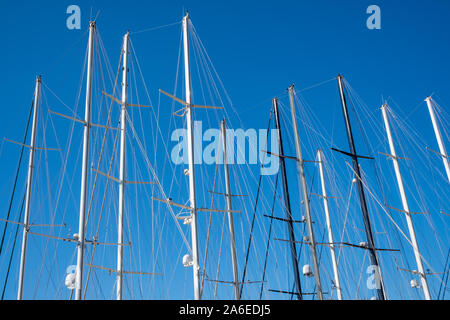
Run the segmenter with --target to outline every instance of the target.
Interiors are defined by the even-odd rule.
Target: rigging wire
[[[437,296],[437,300],[440,300],[441,290],[443,289],[442,301],[443,299],[444,301],[446,291],[447,289],[447,283],[449,276],[450,269],[450,265],[448,263],[450,255],[450,249],[449,249],[444,267],[444,271],[443,278],[440,285],[439,291]],[[444,277],[446,278],[445,283],[444,282]]]
[[[251,243],[253,234],[253,230],[256,216],[258,202],[261,188],[261,184],[263,175],[262,172],[260,174],[257,191],[255,203],[254,207],[252,220],[250,232],[247,248],[243,274],[242,278],[242,282],[240,290],[240,296],[242,297],[243,288],[245,281],[245,279],[247,268],[249,256]],[[268,140],[268,136],[271,122],[273,113],[272,109],[269,116],[266,141]],[[264,166],[264,164],[261,165]]]
[[[270,219],[270,223],[268,237],[266,248],[264,264],[262,279],[260,292],[259,301],[260,299],[261,301],[263,292],[265,279],[267,263],[269,250],[270,243],[272,231],[273,221],[273,219]],[[275,217],[274,216],[273,214],[274,212],[275,204],[277,192],[277,187],[278,185],[279,173],[276,178],[274,194],[272,207],[271,214],[271,218]]]
[[[181,21],[176,21],[178,22],[175,22],[163,25],[152,27],[144,29],[138,31],[130,32],[130,35],[140,34],[141,33],[148,32],[164,28],[176,25],[181,24]]]
[[[10,270],[16,245],[18,233],[20,225],[21,224],[17,224],[16,227],[13,245],[12,247],[10,256],[7,270],[2,292],[1,300],[4,300],[4,297],[9,277]],[[22,202],[20,211],[19,220],[20,221],[22,217],[24,206],[26,197],[26,193],[24,193],[24,196]]]
[[[107,179],[103,198],[100,212],[100,216],[98,220],[97,231],[95,237],[96,238],[98,238],[101,221],[104,210],[102,209],[104,208],[106,195],[108,194],[109,179]],[[89,268],[84,291],[84,298],[82,299],[85,299],[87,292],[87,290],[91,273],[94,256],[96,247],[96,243],[94,243],[92,248],[91,259],[89,264]],[[114,143],[113,151],[113,155],[114,155],[119,135],[117,133]],[[112,155],[111,159],[108,174],[109,175],[111,174],[111,170],[114,158]]]
[[[17,183],[20,171],[21,163],[22,163],[23,153],[25,148],[26,138],[28,133],[29,127],[30,122],[33,110],[34,102],[34,93],[33,96],[31,105],[28,118],[25,132],[24,137],[22,143],[21,152],[19,158],[18,164],[17,166],[15,178],[9,204],[7,215],[5,220],[9,220],[11,210],[14,197]],[[3,229],[2,237],[0,245],[0,256],[3,250],[5,236],[8,223],[5,223],[5,225]]]
[[[202,298],[204,282],[206,274],[206,264],[208,255],[209,243],[212,220],[213,213],[211,212],[210,212],[208,228],[206,243],[205,254],[203,265],[202,279],[201,284],[200,295],[200,299]],[[218,167],[218,164],[216,163],[215,173],[213,187],[212,192],[211,208],[213,208],[214,200],[214,195],[216,183]]]

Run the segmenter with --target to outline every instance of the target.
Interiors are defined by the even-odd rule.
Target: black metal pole
[[[295,285],[297,293],[298,301],[303,299],[302,295],[299,272],[294,231],[292,214],[287,180],[285,163],[283,146],[281,132],[280,120],[278,110],[278,99],[274,97],[273,101],[273,105],[275,116],[276,122],[276,126],[278,130],[278,140],[279,146],[280,160],[282,179],[284,198],[284,204],[286,211],[286,218],[288,225],[288,232],[289,236],[293,270]]]
[[[380,278],[378,282],[379,286],[376,290],[378,299],[381,300],[385,300],[385,296],[383,286],[381,279],[381,273],[377,256],[373,234],[364,190],[361,180],[362,176],[361,177],[360,169],[355,146],[347,106],[343,85],[343,77],[339,74],[337,78],[341,100],[347,133],[350,150],[352,157],[353,169],[356,175],[357,175],[356,180],[361,209],[362,213],[366,236],[367,237],[370,263],[376,268]]]

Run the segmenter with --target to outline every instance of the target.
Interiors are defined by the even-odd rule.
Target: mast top
[[[89,28],[95,28],[96,26],[96,21],[90,21],[89,24]]]
[[[426,102],[431,101],[432,101],[432,100],[431,96],[427,96],[425,100]]]
[[[41,83],[42,79],[41,81],[42,77],[41,75],[38,75],[36,79],[36,82]]]

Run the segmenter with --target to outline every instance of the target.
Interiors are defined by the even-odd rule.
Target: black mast
[[[367,206],[365,194],[362,182],[361,181],[361,176],[359,164],[353,137],[350,120],[347,107],[343,84],[343,77],[339,74],[337,78],[341,100],[347,133],[350,150],[350,154],[346,153],[352,158],[353,168],[356,175],[357,175],[356,180],[362,214],[368,245],[369,256],[371,265],[376,266],[376,275],[380,277],[377,282],[379,285],[377,289],[376,288],[378,300],[385,300],[386,298],[384,293],[383,284],[381,280],[381,273],[377,256],[375,244]]]
[[[278,110],[278,99],[274,97],[273,102],[273,106],[275,115],[277,131],[278,131],[279,154],[281,166],[282,182],[283,186],[284,200],[284,205],[286,209],[286,218],[288,225],[288,230],[290,246],[291,250],[292,264],[294,277],[298,300],[303,300],[302,294],[299,273],[295,239],[291,210],[289,193],[286,172],[284,154],[281,132],[280,120]]]

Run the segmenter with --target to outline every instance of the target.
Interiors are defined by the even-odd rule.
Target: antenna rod
[[[367,204],[363,185],[361,180],[362,178],[358,160],[351,127],[343,85],[343,77],[339,74],[337,78],[341,101],[347,133],[350,150],[352,157],[353,169],[357,176],[356,179],[357,186],[360,203],[366,235],[368,243],[369,257],[371,265],[375,267],[375,271],[377,279],[377,286],[376,290],[378,300],[386,300],[383,283],[381,277],[381,272],[375,248],[374,240]]]
[[[35,145],[37,125],[38,115],[38,111],[40,99],[41,77],[37,76],[34,97],[34,102],[33,119],[30,148],[29,155],[29,161],[27,181],[26,196],[25,210],[23,232],[20,266],[19,275],[19,282],[18,289],[17,300],[23,300],[23,292],[24,278],[26,258],[27,244],[29,229],[30,204],[31,200],[31,193],[33,176]]]
[[[313,262],[314,273],[316,288],[318,295],[319,300],[323,300],[322,286],[321,284],[320,273],[317,254],[316,250],[316,246],[313,227],[307,186],[304,168],[304,164],[303,160],[302,153],[298,131],[295,106],[294,99],[294,87],[293,85],[288,88],[291,111],[295,142],[297,158],[297,167],[298,175],[300,180],[302,192],[300,198],[303,198],[303,202],[305,207],[306,217],[306,221],[308,229],[309,238],[308,240]]]
[[[387,111],[388,106],[385,103],[381,108],[390,148],[391,156],[393,163],[397,180],[399,191],[400,191],[401,199],[407,222],[411,243],[413,247],[419,275],[421,280],[423,292],[426,300],[431,300],[431,298],[427,281],[424,268],[422,262],[421,256],[418,243],[416,236],[408,202],[405,191],[397,155],[391,132]]]
[[[192,248],[193,270],[194,294],[195,300],[200,300],[200,283],[199,270],[198,247],[197,222],[197,216],[196,193],[195,185],[194,150],[193,130],[192,109],[191,81],[190,70],[189,43],[189,34],[188,30],[189,26],[189,14],[187,13],[182,22],[183,32],[184,61],[185,73],[185,90],[187,107],[186,110],[187,132],[188,153],[189,167],[189,195],[191,211],[191,226]]]
[[[96,28],[96,23],[91,20],[89,28],[88,60],[87,71],[86,97],[85,106],[85,122],[83,142],[83,157],[81,183],[80,205],[79,220],[79,227],[77,251],[77,261],[75,285],[76,292],[75,297],[76,300],[82,300],[82,294],[83,270],[85,242],[85,216],[86,206],[87,186],[89,155],[89,143],[91,114],[92,96],[92,79],[94,39],[94,35]]]
[[[442,158],[449,182],[450,182],[450,165],[448,155],[446,151],[445,145],[442,137],[436,117],[433,105],[433,101],[431,97],[427,97],[425,101],[426,101],[429,111],[433,126],[436,137],[439,147]]]
[[[238,263],[237,259],[235,238],[233,217],[232,208],[232,196],[230,184],[229,170],[228,161],[226,134],[226,123],[224,119],[221,123],[222,139],[223,143],[224,157],[225,182],[226,188],[226,193],[228,216],[230,239],[231,255],[232,259],[233,275],[234,282],[235,300],[240,300],[239,284],[238,271]]]
[[[122,80],[123,78],[122,87],[122,100],[120,124],[120,133],[121,137],[120,146],[120,151],[119,196],[118,228],[118,237],[117,260],[117,275],[116,300],[122,300],[123,269],[123,248],[124,230],[123,226],[124,222],[124,203],[125,181],[126,151],[126,142],[127,108],[127,95],[128,81],[127,77],[128,73],[129,38],[129,32],[127,32],[124,37],[123,42],[123,67]]]
[[[275,115],[279,146],[280,160],[282,179],[284,195],[284,206],[286,210],[286,215],[288,230],[289,238],[294,279],[298,301],[303,299],[299,274],[297,253],[296,249],[295,238],[292,213],[290,204],[290,200],[287,180],[286,173],[285,160],[283,156],[284,152],[282,140],[281,131],[280,121],[278,109],[278,99],[274,97],[273,102],[273,106]]]
[[[322,189],[322,195],[324,206],[326,221],[328,232],[328,237],[330,245],[330,249],[332,261],[336,291],[337,291],[338,300],[343,300],[342,293],[342,288],[341,288],[337,262],[333,237],[333,233],[331,223],[329,208],[328,198],[325,181],[323,163],[323,154],[322,150],[318,150],[317,154],[319,165],[320,177]]]

